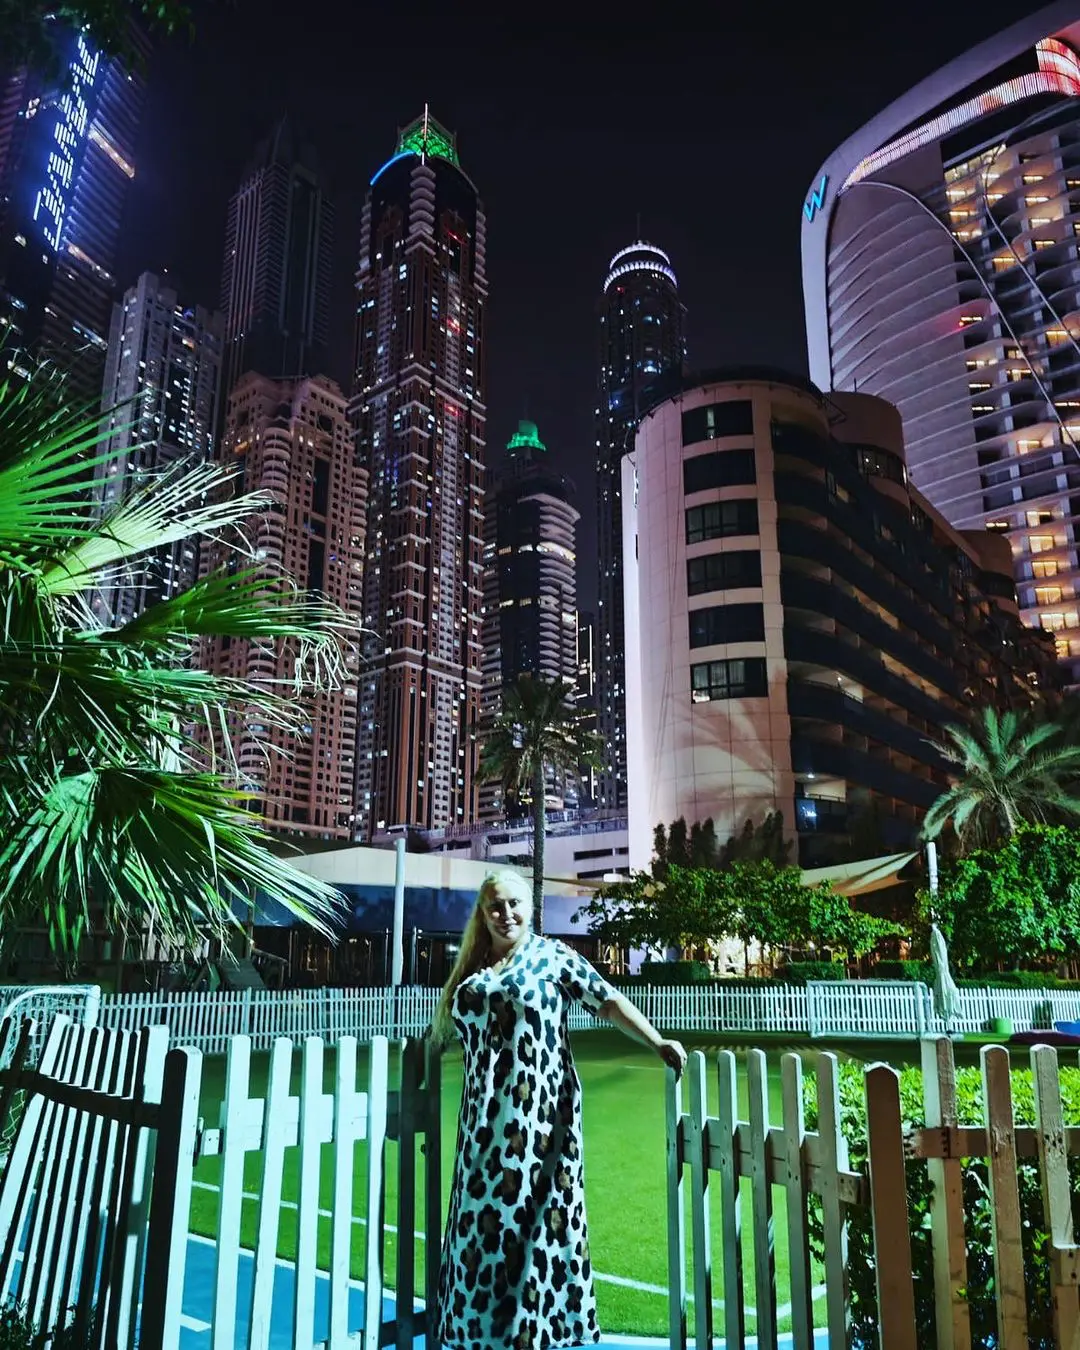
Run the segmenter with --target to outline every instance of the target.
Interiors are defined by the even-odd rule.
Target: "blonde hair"
[[[520,901],[532,902],[532,891],[527,880],[521,873],[505,868],[488,874],[481,884],[472,910],[463,932],[458,955],[440,997],[428,1034],[437,1046],[443,1046],[452,1041],[456,1033],[450,1011],[456,990],[463,982],[487,963],[492,951],[491,938],[484,919],[483,906],[499,886],[506,893]]]

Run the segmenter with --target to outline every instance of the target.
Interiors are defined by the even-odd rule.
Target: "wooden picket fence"
[[[415,1243],[399,1241],[394,1289],[386,1289],[384,1237],[388,1217],[401,1235],[417,1232],[418,1193],[422,1196],[427,1250],[437,1254],[441,1239],[439,1059],[419,1041],[403,1047],[399,1087],[391,1091],[387,1039],[372,1038],[366,1091],[357,1087],[357,1041],[348,1035],[339,1040],[332,1091],[323,1090],[323,1041],[310,1037],[302,1045],[299,1094],[290,1091],[294,1045],[281,1037],[272,1044],[266,1096],[251,1095],[251,1038],[236,1036],[228,1044],[225,1093],[218,1125],[205,1129],[198,1116],[202,1055],[190,1047],[169,1050],[166,1027],[145,1028],[137,1033],[78,1027],[56,1017],[36,1070],[27,1063],[35,1027],[24,1021],[10,1067],[0,1073],[0,1119],[17,1091],[28,1098],[0,1184],[0,1304],[19,1304],[45,1330],[69,1326],[94,1350],[133,1350],[137,1327],[139,1350],[178,1350],[195,1158],[221,1156],[211,1307],[206,1310],[213,1350],[267,1350],[287,1150],[296,1149],[298,1178],[292,1341],[297,1350],[342,1350],[346,1346],[412,1348],[417,1334],[436,1350],[436,1329],[414,1305]],[[360,1144],[365,1145],[366,1211],[362,1333],[349,1324],[354,1171]],[[245,1161],[249,1153],[262,1154],[248,1306],[237,1306]],[[322,1275],[317,1267],[323,1148],[328,1147],[332,1196],[329,1269]],[[386,1144],[398,1142],[397,1213],[386,1216]],[[321,1277],[328,1283],[328,1325],[316,1341],[316,1286]],[[436,1307],[438,1261],[430,1260],[425,1271],[425,1308]],[[395,1295],[396,1316],[383,1322],[383,1292]],[[423,1140],[424,1179],[416,1185],[416,1141]]]
[[[851,1207],[870,1207],[881,1350],[920,1350],[917,1331],[906,1169],[908,1159],[924,1159],[932,1185],[931,1229],[937,1350],[970,1350],[971,1324],[965,1289],[968,1277],[962,1181],[965,1160],[984,1159],[988,1164],[998,1350],[1029,1350],[1017,1159],[1038,1160],[1051,1276],[1054,1350],[1076,1350],[1080,1343],[1080,1251],[1073,1225],[1068,1155],[1080,1151],[1080,1128],[1064,1127],[1057,1050],[1043,1045],[1030,1049],[1036,1112],[1035,1127],[1015,1125],[1009,1053],[997,1045],[982,1049],[983,1124],[958,1125],[953,1045],[947,1038],[928,1038],[923,1045],[924,1126],[904,1131],[897,1071],[881,1063],[864,1070],[869,1165],[853,1172],[841,1124],[836,1058],[827,1052],[812,1057],[817,1080],[818,1129],[805,1129],[802,1055],[784,1054],[781,1065],[781,1120],[770,1118],[766,1058],[761,1049],[747,1052],[748,1120],[738,1119],[735,1054],[726,1050],[717,1056],[718,1115],[706,1113],[706,1057],[692,1052],[684,1079],[689,1095],[689,1111],[683,1109],[683,1086],[667,1075],[667,1172],[671,1350],[686,1350],[688,1294],[692,1289],[695,1345],[713,1345],[712,1205],[719,1205],[723,1294],[723,1332],[728,1346],[744,1345],[747,1318],[743,1265],[744,1244],[753,1249],[757,1346],[777,1350],[778,1322],[773,1217],[774,1195],[783,1191],[790,1265],[790,1308],[793,1350],[812,1350],[816,1333],[807,1219],[810,1196],[820,1198],[825,1294],[821,1320],[831,1346],[847,1346],[850,1326],[847,1224]],[[687,1276],[685,1208],[690,1207],[690,1272]]]

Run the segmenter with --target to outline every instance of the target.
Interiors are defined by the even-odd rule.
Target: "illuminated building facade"
[[[161,472],[178,461],[197,462],[213,456],[223,345],[223,318],[218,312],[182,307],[175,291],[155,275],[145,272],[114,308],[102,395],[102,408],[116,410],[112,415],[113,434],[105,446],[112,458],[98,468],[102,507],[107,511],[150,473]],[[166,598],[189,586],[195,579],[197,563],[194,541],[185,540],[150,558],[142,560],[98,598],[106,613],[117,623],[126,621],[157,599]]]
[[[140,77],[97,52],[82,34],[71,36],[67,76],[60,85],[47,85],[35,71],[16,70],[0,88],[0,322],[11,322],[10,346],[55,359],[68,373],[73,401],[92,403],[100,396],[115,287],[113,274],[124,199],[135,172],[135,146],[145,90]]]
[[[484,650],[482,705],[485,724],[501,711],[503,690],[524,673],[566,684],[568,704],[573,702],[577,678],[576,527],[580,515],[572,503],[573,485],[542,462],[547,450],[534,423],[523,420],[507,446],[507,457],[497,473],[490,475],[486,496],[483,642]],[[551,784],[551,805],[556,809],[578,805],[577,784]],[[502,814],[500,789],[485,783],[481,788],[481,817]]]
[[[481,689],[485,432],[486,223],[476,189],[461,167],[454,138],[426,112],[399,133],[395,152],[373,177],[362,215],[362,243],[358,269],[355,380],[351,410],[357,430],[357,451],[370,476],[364,621],[371,634],[362,671],[357,786],[357,834],[363,839],[393,827],[442,828],[470,822],[477,814],[476,766]]]
[[[984,706],[1027,708],[1058,675],[1052,642],[1019,622],[1006,541],[990,532],[954,530],[908,481],[899,415],[888,402],[862,393],[823,394],[802,378],[754,368],[704,373],[644,416],[623,472],[630,867],[648,867],[655,825],[683,817],[689,822],[713,818],[720,838],[779,810],[804,866],[842,861],[852,832],[881,834],[874,846],[882,853],[914,847],[922,815],[947,784],[948,765],[934,747],[945,726]]]
[[[599,729],[604,741],[604,766],[598,777],[598,802],[607,809],[626,808],[626,733],[623,619],[621,460],[630,448],[646,399],[646,388],[660,377],[681,371],[684,363],[683,310],[678,297],[677,280],[667,254],[653,245],[639,240],[611,258],[599,308],[600,341],[598,399],[596,410],[596,467],[599,575],[596,668]]]
[[[255,371],[273,378],[295,379],[327,370],[327,336],[331,283],[334,214],[309,148],[297,146],[289,121],[283,118],[270,138],[260,146],[228,208],[221,300],[226,326],[226,355],[223,387],[227,394],[243,372]]]
[[[880,394],[901,409],[911,479],[955,526],[1001,531],[1010,541],[1023,622],[1052,631],[1070,683],[1080,683],[1080,132],[1080,4],[1050,4],[964,55],[892,104],[833,153],[815,176],[802,211],[803,272],[811,375],[820,387]]]
[[[228,401],[221,458],[242,467],[237,488],[267,493],[273,506],[249,524],[244,534],[265,572],[322,594],[360,620],[367,478],[364,469],[356,464],[346,398],[336,384],[324,375],[296,381],[274,380],[251,373],[241,376]],[[264,814],[269,829],[310,839],[346,839],[351,836],[355,765],[357,688],[352,680],[344,687],[309,697],[303,705],[306,718],[299,735],[249,719],[231,726],[232,752],[243,788]],[[295,674],[297,652],[291,642],[262,643],[218,637],[201,642],[199,665],[217,673],[286,691]],[[203,550],[202,572],[230,565],[237,555],[218,543]],[[358,671],[358,654],[349,660]]]

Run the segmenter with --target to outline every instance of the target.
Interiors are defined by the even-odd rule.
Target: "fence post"
[[[759,1049],[749,1049],[746,1056],[749,1110],[753,1234],[757,1339],[760,1350],[777,1350],[777,1330],[774,1234],[772,1204],[772,1184],[768,1169],[769,1114],[767,1064],[765,1053]]]
[[[697,1052],[688,1060],[686,1073],[690,1091],[690,1113],[687,1121],[686,1150],[689,1157],[691,1180],[691,1217],[695,1311],[695,1346],[711,1347],[713,1334],[711,1231],[709,1208],[709,1164],[707,1138],[706,1062],[703,1054]]]
[[[725,1339],[728,1346],[741,1346],[745,1338],[745,1324],[741,1227],[740,1174],[738,1135],[738,1095],[736,1058],[732,1051],[722,1051],[717,1058],[718,1090],[719,1193],[723,1271]]]
[[[867,1114],[869,1168],[878,1311],[882,1350],[918,1350],[917,1344],[903,1137],[899,1091],[899,1076],[890,1066],[878,1063],[867,1069],[864,1080]]]
[[[989,1144],[989,1183],[999,1350],[1028,1350],[1025,1285],[1017,1170],[1017,1159],[1008,1052],[1000,1046],[985,1046],[981,1053],[984,1116]]]
[[[962,1165],[959,1158],[928,1158],[927,1167],[931,1188],[931,1231],[937,1337],[939,1350],[968,1350],[971,1339],[969,1306],[964,1291],[967,1281]],[[948,1036],[923,1039],[921,1053],[925,1125],[929,1128],[951,1129],[957,1125],[955,1066],[952,1043]]]
[[[1042,1187],[1044,1219],[1049,1229],[1053,1327],[1056,1345],[1072,1350],[1080,1338],[1080,1304],[1077,1284],[1065,1269],[1065,1256],[1075,1259],[1077,1252],[1072,1214],[1071,1190],[1056,1051],[1052,1046],[1032,1047],[1031,1057],[1037,1141]]]
[[[683,1194],[684,1129],[681,1085],[671,1069],[665,1069],[665,1146],[667,1213],[669,1306],[669,1350],[687,1350],[687,1331],[685,1245]],[[695,1050],[692,1055],[701,1054]]]
[[[848,1169],[848,1148],[842,1132],[836,1055],[825,1051],[817,1056],[817,1091],[820,1139],[822,1156],[821,1185],[824,1260],[826,1289],[826,1314],[829,1344],[842,1347],[847,1345],[848,1302],[847,1235],[844,1207],[839,1192],[838,1172]]]
[[[250,1037],[252,1033],[252,1018],[253,990],[247,987],[243,992],[241,1027],[241,1034]]]

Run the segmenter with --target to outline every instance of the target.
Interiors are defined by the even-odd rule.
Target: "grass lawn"
[[[574,1052],[583,1087],[586,1187],[591,1246],[600,1321],[606,1331],[664,1336],[667,1329],[667,1249],[664,1180],[664,1069],[657,1057],[615,1031],[597,1030],[575,1035]],[[462,1072],[461,1055],[451,1052],[443,1061],[442,1144],[444,1215],[452,1176]],[[211,1237],[215,1234],[220,1159],[204,1158],[196,1166],[191,1230]],[[780,1122],[779,1059],[786,1048],[808,1051],[807,1069],[818,1046],[797,1046],[755,1034],[746,1041],[763,1045],[769,1056],[771,1120]],[[789,1299],[784,1196],[774,1187],[774,1220],[778,1298],[782,1307]],[[208,1126],[216,1126],[224,1084],[224,1060],[208,1058],[204,1063],[202,1112]],[[896,1064],[917,1060],[918,1047],[861,1043],[851,1048],[861,1060],[886,1059]],[[292,1260],[296,1253],[296,1212],[285,1204],[280,1213],[278,1255]],[[389,1143],[386,1160],[386,1223],[396,1224],[397,1144]],[[365,1147],[359,1145],[354,1170],[353,1214],[362,1218],[366,1214]],[[719,1215],[713,1202],[714,1299],[723,1300]],[[296,1203],[298,1150],[286,1152],[282,1200]],[[242,1242],[253,1247],[258,1216],[257,1198],[244,1200]],[[265,1093],[268,1055],[253,1056],[251,1094],[259,1097]],[[752,1243],[748,1225],[743,1240],[747,1303],[754,1304]],[[262,1154],[248,1154],[244,1191],[258,1195]],[[362,1278],[364,1227],[358,1223],[353,1229],[353,1276]],[[386,1282],[393,1282],[397,1253],[397,1233],[386,1232]],[[328,1266],[329,1220],[323,1217],[319,1227],[319,1265]],[[331,1200],[329,1148],[325,1150],[320,1206],[327,1208]],[[685,1044],[711,1053],[731,1043],[688,1036]],[[425,1242],[416,1239],[417,1292],[422,1292]],[[741,1118],[746,1119],[744,1051],[735,1046],[740,1062]],[[709,1112],[717,1112],[715,1072],[709,1071]],[[366,1047],[360,1047],[359,1085],[366,1083]],[[326,1052],[326,1089],[332,1088],[333,1051]],[[299,1051],[294,1056],[293,1092],[299,1090]],[[418,1184],[423,1160],[417,1159]]]

